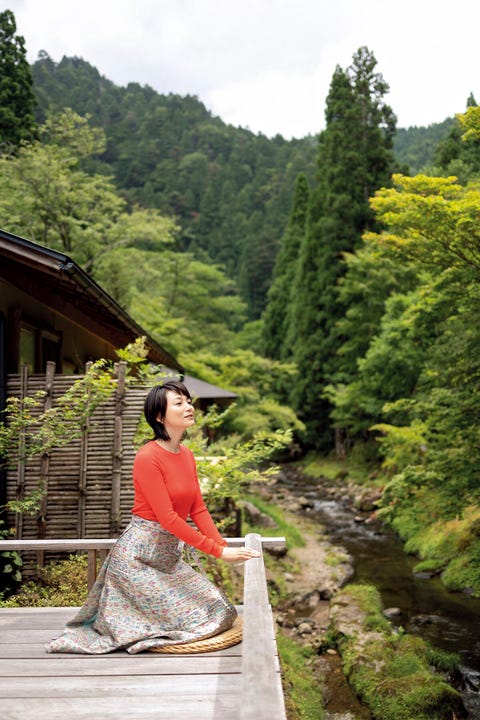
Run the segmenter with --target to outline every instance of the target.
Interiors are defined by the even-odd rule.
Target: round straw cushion
[[[201,653],[219,650],[232,646],[241,642],[242,640],[243,618],[237,617],[231,627],[225,631],[212,637],[195,641],[149,648],[149,651],[167,654],[182,654]]]

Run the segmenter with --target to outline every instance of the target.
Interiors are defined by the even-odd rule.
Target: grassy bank
[[[323,720],[324,712],[322,692],[307,661],[315,655],[312,648],[302,647],[290,638],[279,632],[277,636],[277,644],[282,670],[282,679],[288,720]]]
[[[376,485],[375,474],[376,467],[372,462],[365,458],[362,453],[358,453],[350,455],[343,459],[339,459],[334,456],[322,456],[312,452],[309,453],[301,460],[297,464],[300,470],[307,475],[314,478],[327,480],[333,483],[339,481],[343,480],[352,482],[358,485]]]
[[[394,630],[382,613],[380,597],[376,589],[370,586],[350,585],[340,592],[332,601],[331,612],[330,640],[338,649],[342,657],[343,668],[350,684],[361,699],[370,708],[376,720],[451,720],[453,716],[463,717],[463,707],[459,693],[450,686],[446,680],[448,672],[454,670],[458,662],[458,657],[433,648],[420,638]]]
[[[446,519],[438,516],[441,512],[435,511],[434,498],[424,498],[422,504],[420,496],[417,504],[399,506],[396,510],[387,506],[380,514],[393,528],[404,541],[406,552],[417,555],[420,560],[415,567],[415,572],[426,571],[439,575],[447,588],[453,591],[467,591],[475,597],[480,597],[480,508],[477,504],[468,506],[456,518]]]

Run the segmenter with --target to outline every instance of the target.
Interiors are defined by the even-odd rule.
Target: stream
[[[291,490],[296,495],[301,495],[313,501],[313,509],[308,512],[308,517],[322,526],[332,543],[340,545],[352,556],[355,574],[352,581],[374,585],[380,593],[385,608],[399,608],[400,614],[390,619],[393,623],[404,628],[407,632],[420,636],[435,646],[458,654],[461,659],[461,679],[458,687],[471,720],[480,720],[480,599],[470,597],[466,594],[449,592],[438,577],[429,578],[413,572],[417,559],[406,554],[398,537],[388,531],[380,533],[371,528],[346,504],[330,497],[322,497],[322,490],[317,481],[299,477]]]

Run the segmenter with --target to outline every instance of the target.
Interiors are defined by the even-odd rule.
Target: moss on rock
[[[375,718],[379,720],[451,720],[453,712],[457,718],[467,717],[460,695],[447,681],[444,672],[456,666],[456,657],[431,647],[423,640],[394,629],[384,617],[378,591],[373,586],[350,585],[338,593],[331,603],[330,618],[330,635],[335,638],[337,647],[342,657],[343,668],[349,682],[359,696],[370,708]]]

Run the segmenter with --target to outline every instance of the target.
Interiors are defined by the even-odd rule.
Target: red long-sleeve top
[[[193,453],[181,444],[179,454],[170,452],[154,441],[150,441],[140,448],[136,456],[133,467],[134,499],[133,514],[148,520],[156,521],[165,529],[190,545],[206,553],[220,557],[223,547],[227,545],[217,529],[205,505],[199,485]],[[189,517],[193,520],[198,530],[190,526],[185,520]]]

